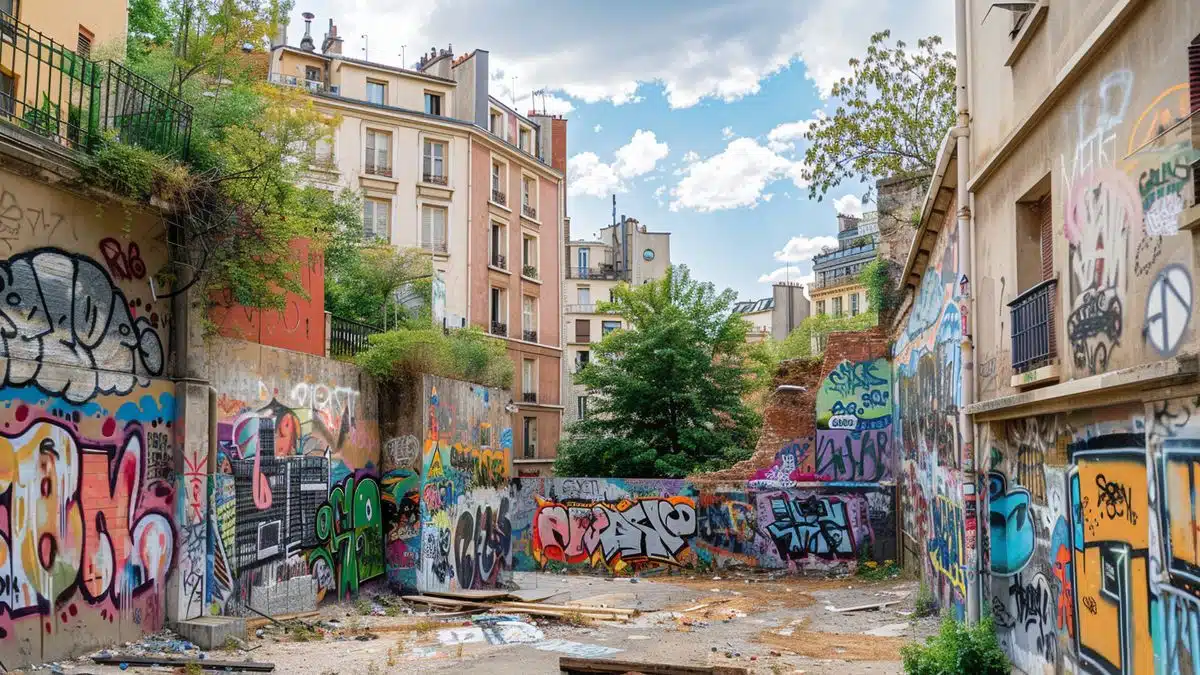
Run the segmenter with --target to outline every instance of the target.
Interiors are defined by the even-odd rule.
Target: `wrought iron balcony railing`
[[[427,183],[445,186],[448,185],[448,179],[445,175],[430,173],[423,173],[423,181]]]
[[[390,165],[367,162],[364,168],[364,173],[371,175],[376,175],[388,177],[392,177],[392,168]]]
[[[628,280],[629,276],[626,272],[618,271],[610,267],[602,267],[598,268],[586,267],[568,267],[566,271],[567,278],[580,279],[611,280]]]
[[[526,403],[537,403],[537,392],[523,392],[522,397],[522,401]]]
[[[496,253],[491,254],[491,265],[496,268],[503,270],[507,270],[507,261],[506,256]]]
[[[496,321],[491,321],[491,334],[502,337],[507,337],[507,325],[508,324]]]
[[[522,213],[524,216],[533,220],[537,220],[537,209],[527,204],[522,204]]]
[[[379,328],[357,321],[330,314],[330,340],[329,349],[331,357],[351,357],[366,349],[369,343],[368,339],[370,335],[382,332]]]
[[[431,241],[422,242],[422,248],[426,251],[438,254],[444,255],[448,253],[448,242],[444,240],[437,240],[430,242]]]
[[[1045,365],[1056,356],[1055,321],[1055,307],[1057,280],[1050,279],[1034,286],[1019,295],[1009,303],[1011,318],[1011,355],[1013,372],[1019,373]]]
[[[535,330],[523,330],[523,339],[524,341],[536,343],[538,340],[538,332]]]
[[[499,190],[493,189],[491,195],[491,201],[501,206],[506,206],[506,194]]]

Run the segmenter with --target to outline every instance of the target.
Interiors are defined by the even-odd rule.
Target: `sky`
[[[456,55],[479,48],[489,50],[492,69],[491,93],[523,112],[530,110],[533,90],[544,90],[536,105],[568,118],[568,206],[573,238],[588,238],[612,221],[612,194],[617,196],[617,212],[637,219],[650,230],[671,232],[672,263],[689,265],[695,277],[736,290],[742,300],[769,296],[772,280],[811,280],[811,256],[827,245],[836,245],[836,213],[860,213],[864,186],[856,181],[834,187],[822,202],[811,200],[801,174],[807,125],[838,106],[829,94],[832,85],[848,72],[847,60],[863,54],[873,32],[885,29],[909,43],[935,33],[953,50],[953,3],[948,0],[577,0],[551,4],[526,0],[297,0],[288,40],[297,45],[303,33],[302,11],[315,13],[313,33],[318,45],[332,17],[344,41],[343,54],[395,65],[412,64],[431,49],[452,46]]]

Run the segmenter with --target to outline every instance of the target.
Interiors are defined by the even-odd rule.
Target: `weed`
[[[457,648],[456,659],[462,659],[464,652],[464,643],[459,643]]]
[[[388,605],[385,609],[385,615],[391,617],[395,617],[401,615],[401,607],[394,605]]]
[[[901,569],[895,561],[891,560],[886,560],[882,565],[872,560],[862,560],[858,566],[855,573],[856,576],[867,581],[880,581],[893,578],[900,574]]]
[[[306,624],[298,623],[290,628],[291,635],[294,642],[305,642],[313,640],[320,640],[322,636],[315,630]]]
[[[228,636],[221,649],[228,651],[236,651],[240,649],[242,645],[240,641],[236,638],[232,636]]]
[[[927,639],[925,643],[910,643],[901,649],[904,671],[908,675],[1007,675],[1011,669],[1009,661],[999,644],[991,617],[983,620],[971,628],[948,618],[943,621],[939,634]]]
[[[372,662],[367,665],[366,671],[367,675],[380,675],[381,672],[378,666],[373,662]]]
[[[355,611],[360,615],[366,615],[370,614],[372,610],[372,606],[371,602],[364,598],[359,598],[354,605]]]
[[[589,626],[593,624],[593,622],[590,618],[584,617],[582,613],[578,611],[570,611],[562,613],[560,620],[564,623],[575,626]]]
[[[193,662],[185,665],[183,672],[187,675],[201,675],[203,672],[201,665]]]
[[[389,648],[387,652],[387,659],[386,663],[389,667],[393,667],[396,665],[396,661],[394,652],[394,648]]]
[[[939,609],[937,600],[931,590],[922,579],[919,584],[918,591],[916,596],[914,612],[912,618],[917,619],[937,614]]]

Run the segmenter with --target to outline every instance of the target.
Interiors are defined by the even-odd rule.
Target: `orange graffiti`
[[[1127,153],[1131,155],[1139,148],[1150,142],[1157,136],[1188,116],[1190,107],[1189,96],[1189,84],[1183,83],[1166,89],[1142,112],[1134,126],[1129,138]]]

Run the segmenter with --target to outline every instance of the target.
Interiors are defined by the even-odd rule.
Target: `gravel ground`
[[[584,625],[526,616],[515,634],[505,629],[505,638],[533,643],[491,644],[480,637],[469,616],[442,620],[420,612],[390,616],[361,615],[353,603],[328,604],[310,621],[327,628],[302,641],[277,629],[265,629],[262,638],[251,636],[246,647],[253,651],[216,651],[208,653],[210,660],[275,662],[277,673],[350,674],[397,673],[494,673],[500,675],[555,674],[562,648],[584,656],[607,648],[620,650],[605,658],[693,665],[740,665],[752,673],[861,674],[901,673],[899,649],[902,644],[934,633],[937,619],[910,620],[918,584],[914,581],[894,580],[870,583],[852,578],[838,580],[751,576],[691,577],[678,575],[637,581],[570,575],[516,573],[517,586],[557,592],[548,602],[563,604],[575,601],[636,609],[641,613],[627,623],[601,622]],[[65,675],[166,672],[170,669],[130,668],[126,671],[81,660],[58,664]],[[899,601],[877,611],[833,612],[826,608]],[[374,637],[363,641],[355,638],[365,632]]]

